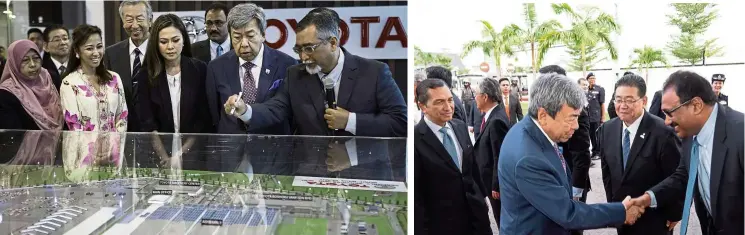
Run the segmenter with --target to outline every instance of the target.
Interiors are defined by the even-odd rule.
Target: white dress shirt
[[[180,157],[182,150],[182,143],[180,134],[180,105],[181,83],[181,71],[177,75],[166,75],[167,79],[170,96],[171,100],[173,116],[174,126],[174,132],[172,142],[172,157]]]
[[[630,150],[632,145],[633,147],[633,143],[642,119],[644,115],[644,112],[641,113],[643,114],[639,117],[633,122],[628,126],[626,126],[625,122],[622,122],[623,128],[621,132],[621,143],[623,143],[624,133],[626,129],[630,132],[629,135],[630,143],[629,148]]]
[[[67,62],[63,63],[61,63],[52,57],[50,55],[50,57],[56,68],[58,73],[61,75],[62,75],[60,68],[62,66],[63,66],[69,71],[68,65],[69,59]]]
[[[482,119],[485,119],[486,122],[484,124],[485,126],[487,121],[488,123],[489,116],[491,113],[498,105],[495,105],[486,112],[485,113],[483,117],[482,115]],[[479,127],[480,128],[481,128],[480,124]]]
[[[136,56],[136,55],[134,51],[137,47],[140,51],[140,60],[141,68],[144,67],[144,57],[146,52],[148,40],[147,38],[139,47],[135,45],[131,38],[129,38],[129,47],[130,67],[129,65],[130,70],[130,74],[132,74],[133,70],[134,63]]]
[[[222,54],[224,54],[231,50],[231,42],[229,37],[221,44],[219,44],[209,39],[211,60],[214,60],[217,56],[217,48],[218,46],[222,47]],[[259,55],[262,55],[261,51],[260,51]],[[259,50],[264,50],[262,45],[262,49]]]
[[[455,134],[452,126],[446,121],[445,127],[448,127],[447,133],[453,141],[454,146],[455,145],[458,161],[458,166],[461,166],[462,171],[462,164],[463,156],[462,149],[459,143],[459,141]],[[443,127],[433,122],[425,115],[423,119],[427,125],[432,131],[441,143],[445,140],[443,135],[440,131]]]
[[[260,74],[263,62],[264,45],[262,45],[257,55],[251,62],[255,65],[251,70],[251,72],[254,78],[254,84],[257,89],[257,93],[258,91],[258,87]],[[241,88],[242,89],[244,85],[244,78],[246,70],[243,66],[247,61],[239,57],[239,66],[238,64],[239,70],[239,77],[238,79],[240,80]]]

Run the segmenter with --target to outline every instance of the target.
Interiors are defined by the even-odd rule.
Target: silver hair
[[[144,4],[146,8],[147,13],[148,21],[152,22],[153,21],[153,17],[152,8],[148,1],[144,0],[125,0],[120,3],[119,10],[120,18],[123,19],[123,7],[126,6],[134,6],[140,4]]]
[[[420,82],[426,79],[426,73],[423,71],[416,71],[415,74],[415,82]]]
[[[549,73],[547,74],[541,74],[539,78],[534,82],[530,89],[530,97],[528,113],[532,118],[537,118],[539,108],[544,108],[553,119],[561,109],[564,104],[565,104],[574,109],[580,109],[586,106],[587,102],[585,93],[576,82],[571,80],[563,75],[555,73]]]
[[[492,101],[493,102],[501,103],[502,98],[502,95],[500,95],[500,88],[498,80],[489,78],[486,78],[482,80],[482,81],[479,85],[479,93],[487,95],[488,99]]]
[[[227,17],[227,23],[229,29],[233,29],[246,27],[251,21],[253,19],[257,20],[260,32],[263,35],[265,35],[267,24],[266,16],[262,8],[252,3],[245,3],[234,6],[230,11]]]

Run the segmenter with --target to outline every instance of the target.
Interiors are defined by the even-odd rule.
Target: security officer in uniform
[[[725,75],[723,74],[714,74],[711,79],[712,86],[715,93],[717,95],[717,99],[720,105],[727,106],[728,106],[728,96],[725,95],[721,93],[721,90],[726,79]]]
[[[588,100],[588,105],[590,128],[589,130],[592,147],[591,155],[595,160],[599,154],[599,149],[597,145],[596,129],[602,124],[602,119],[604,115],[605,108],[604,104],[605,98],[605,92],[604,88],[596,84],[596,79],[593,73],[590,73],[586,76],[589,83],[589,92],[594,99]]]

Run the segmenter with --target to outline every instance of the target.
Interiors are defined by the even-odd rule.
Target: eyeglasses
[[[694,98],[692,98],[687,101],[686,101],[675,107],[669,110],[664,110],[663,108],[662,112],[667,116],[670,117],[672,117],[672,113],[676,111],[682,107],[690,103],[693,99]]]
[[[623,100],[616,98],[615,100],[614,98],[614,103],[618,105],[625,104],[630,105],[642,99],[643,98],[633,99],[627,99]]]
[[[293,47],[293,51],[298,54],[304,53],[309,54],[310,54],[314,53],[315,49],[319,46],[328,42],[328,39],[325,40],[320,38],[321,42],[315,44],[302,46],[295,46]]]

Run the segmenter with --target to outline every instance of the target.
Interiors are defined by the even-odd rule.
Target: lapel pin
[[[270,72],[270,69],[266,69],[265,72],[267,74],[271,73]]]
[[[645,138],[645,133],[643,133],[639,136],[643,139]]]

